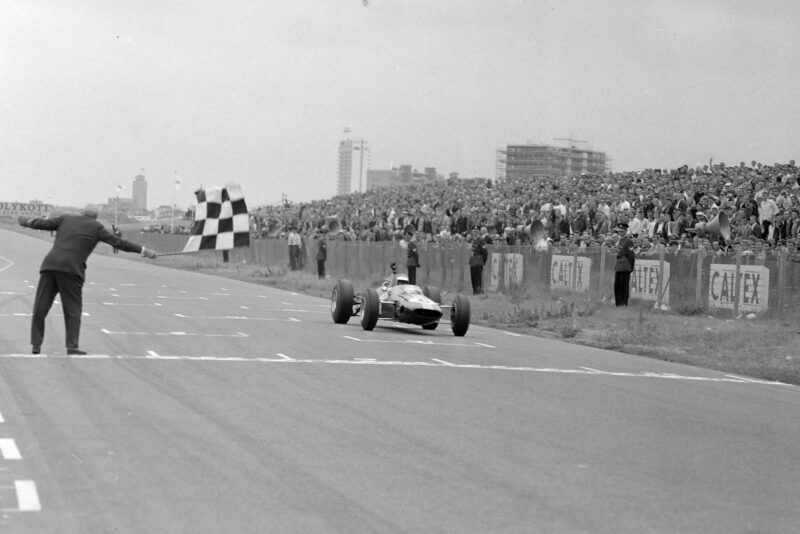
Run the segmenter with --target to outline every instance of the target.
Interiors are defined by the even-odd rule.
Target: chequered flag
[[[240,186],[236,184],[229,184],[224,187],[212,187],[204,190],[200,189],[195,194],[197,198],[197,207],[190,237],[182,252],[192,252],[209,249],[214,250],[227,250],[237,247],[246,247],[250,245],[249,216],[243,195]]]

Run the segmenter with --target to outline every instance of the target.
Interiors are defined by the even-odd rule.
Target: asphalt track
[[[88,262],[81,344],[90,354],[79,358],[65,355],[63,319],[58,302],[50,313],[42,356],[31,356],[28,333],[38,267],[49,243],[0,229],[0,531],[11,533],[218,533],[290,533],[679,532],[797,532],[800,517],[800,388],[473,326],[463,339],[443,327],[433,332],[380,324],[373,332],[363,331],[355,319],[345,326],[333,324],[327,300],[194,273],[166,269],[154,263],[96,254]]]

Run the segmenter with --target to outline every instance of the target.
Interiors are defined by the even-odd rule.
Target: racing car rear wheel
[[[423,294],[438,304],[442,304],[441,291],[438,287],[434,286],[424,286],[423,289]]]
[[[455,299],[452,306],[451,313],[452,330],[455,336],[464,336],[468,329],[470,321],[470,303],[467,297],[459,294]]]
[[[338,324],[346,324],[352,315],[353,307],[353,283],[345,279],[343,280],[338,280],[332,291],[331,304],[331,313],[334,322]]]
[[[364,330],[373,330],[377,322],[379,314],[379,308],[380,304],[377,292],[374,288],[367,288],[364,298],[364,303],[361,309],[361,324]]]

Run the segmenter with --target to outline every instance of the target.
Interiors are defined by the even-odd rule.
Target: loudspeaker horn
[[[708,223],[698,223],[694,226],[699,236],[711,235],[719,237],[723,237],[726,241],[731,239],[730,223],[725,213],[720,211],[718,215]]]
[[[327,226],[329,235],[335,235],[342,231],[341,223],[336,217],[332,217],[327,221]]]
[[[532,223],[524,227],[524,231],[529,237],[532,243],[537,243],[543,239],[545,235],[545,229],[543,224],[541,220],[534,220]]]

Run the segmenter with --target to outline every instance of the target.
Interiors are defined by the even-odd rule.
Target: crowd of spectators
[[[285,237],[292,227],[304,238],[325,236],[332,239],[379,241],[400,240],[412,230],[420,243],[469,242],[476,226],[495,243],[544,247],[591,248],[614,245],[621,236],[630,234],[638,251],[706,249],[720,254],[736,250],[756,254],[781,247],[797,256],[800,245],[799,169],[793,160],[785,164],[741,163],[737,165],[716,164],[672,169],[648,169],[637,172],[612,172],[553,178],[491,180],[487,179],[450,179],[430,184],[375,190],[308,202],[259,207],[251,212],[255,237]],[[723,226],[726,218],[730,226],[730,238],[697,230],[699,223]],[[537,244],[532,241],[531,224],[540,219],[546,234]]]

